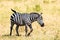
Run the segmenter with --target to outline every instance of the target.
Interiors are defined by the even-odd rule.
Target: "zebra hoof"
[[[25,37],[29,36],[29,34],[24,36],[27,36]]]
[[[10,34],[10,36],[11,36],[11,35]]]
[[[21,35],[17,35],[15,36],[19,36]]]
[[[27,37],[29,35],[26,34],[25,36]]]
[[[11,34],[10,35],[11,37]]]
[[[27,36],[31,35],[30,34],[29,32]]]

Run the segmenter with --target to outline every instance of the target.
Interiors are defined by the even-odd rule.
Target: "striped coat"
[[[13,13],[15,14],[12,14],[10,20],[15,23],[18,24],[22,24],[22,19],[21,14],[17,13]]]
[[[17,12],[18,13],[13,13],[11,16],[10,20],[16,24],[21,25],[29,24],[27,25],[31,24],[30,15],[25,13],[26,14],[22,14]]]

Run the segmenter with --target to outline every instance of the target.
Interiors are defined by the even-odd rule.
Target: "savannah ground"
[[[60,40],[60,0],[0,0],[0,40]],[[13,35],[11,36],[9,36],[10,30],[10,17],[13,12],[12,13],[11,8],[16,10],[18,12],[25,13],[23,12],[27,13],[34,12],[38,12],[38,13],[42,12],[43,13],[42,17],[43,15],[43,18],[45,25],[46,26],[42,27],[36,22],[32,23],[33,29],[33,31],[30,36],[26,37],[23,35],[25,35],[24,26],[23,27],[19,27],[19,34],[21,34],[21,36],[16,36],[15,26],[17,25],[14,26],[12,34],[13,32]],[[28,29],[29,29],[29,28],[28,27]]]

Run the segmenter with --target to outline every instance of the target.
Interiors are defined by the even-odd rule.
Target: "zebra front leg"
[[[27,36],[27,30],[28,32],[27,27],[27,23],[25,26],[25,33],[26,31],[25,36]]]
[[[14,23],[11,22],[10,31],[10,37],[12,35],[12,31]]]
[[[30,30],[30,31],[27,36],[29,36],[33,30],[31,23],[29,26]]]
[[[17,32],[16,36],[19,36],[18,30],[19,26],[18,24],[16,27],[16,34]]]

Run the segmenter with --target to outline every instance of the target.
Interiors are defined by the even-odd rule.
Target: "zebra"
[[[17,34],[15,35],[19,36],[18,30],[19,26],[25,26],[25,30],[26,34],[24,35],[29,36],[33,30],[32,25],[33,22],[36,21],[42,26],[40,27],[44,27],[43,16],[42,18],[42,13],[40,14],[35,12],[31,12],[30,14],[25,13],[21,13],[14,11],[16,10],[11,9],[11,11],[15,12],[11,15],[10,20],[11,24],[10,29],[10,37],[12,34],[12,30],[15,23],[16,25],[16,32]],[[29,33],[27,33],[27,27],[29,27],[31,29]]]

